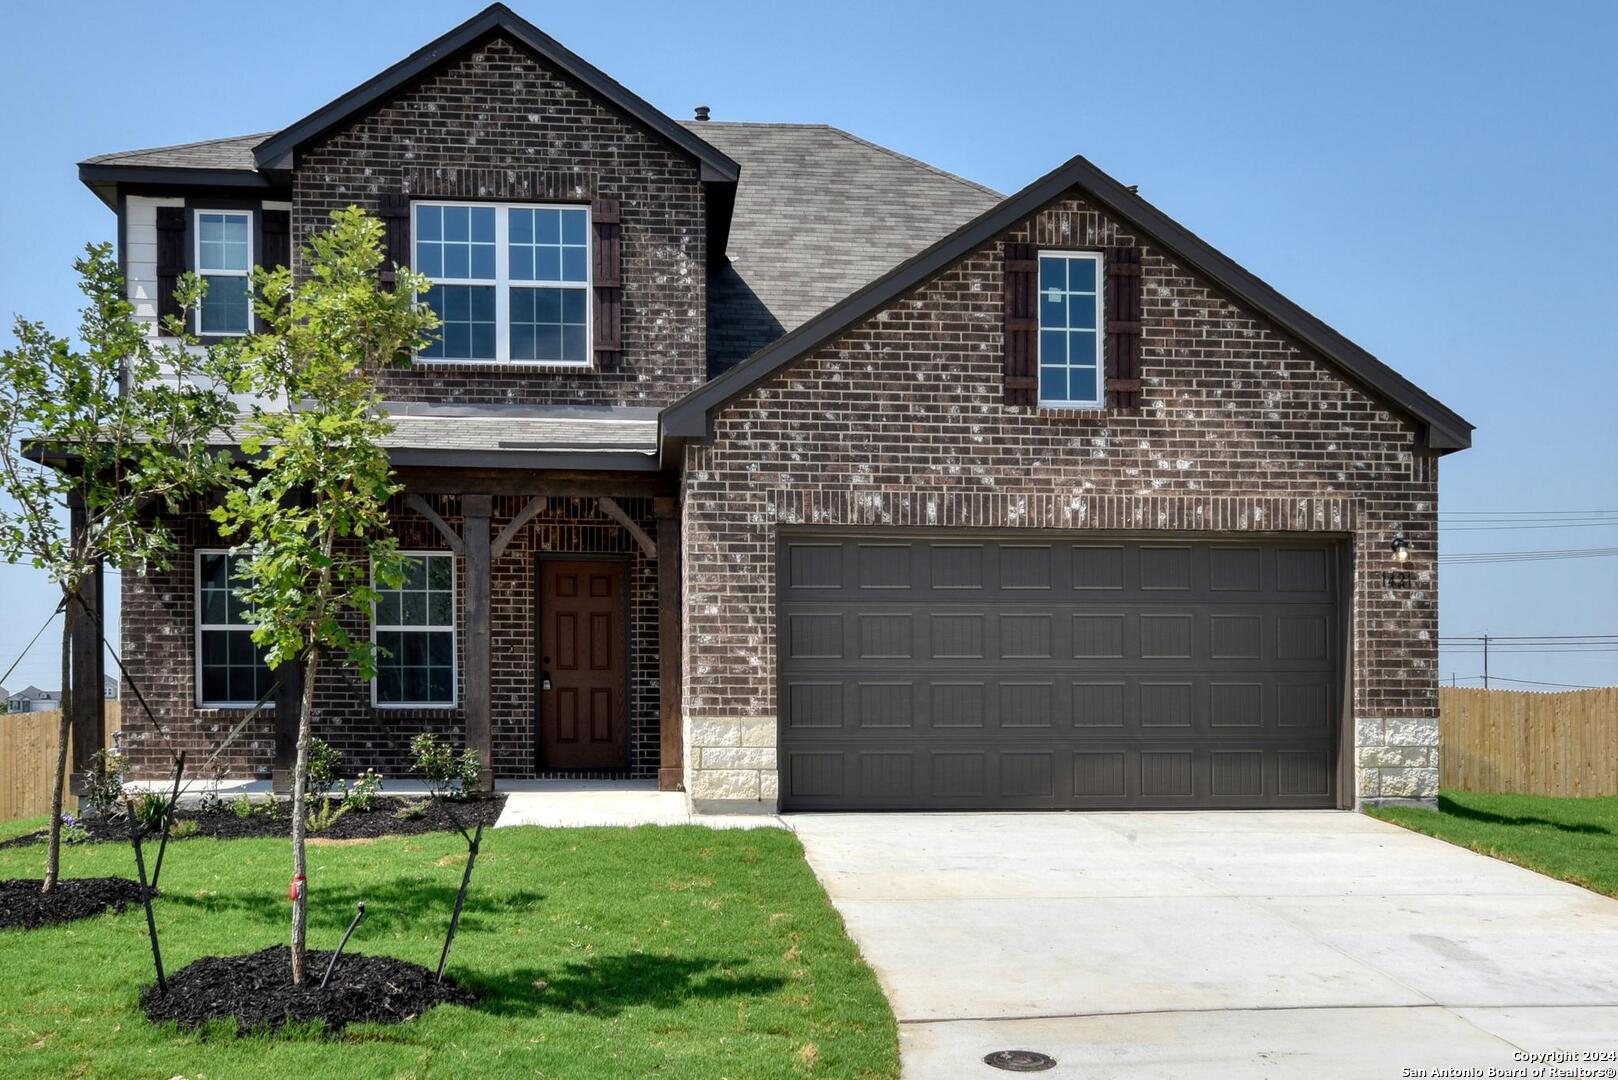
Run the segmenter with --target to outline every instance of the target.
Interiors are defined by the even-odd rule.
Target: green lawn
[[[1618,896],[1618,797],[1565,798],[1445,791],[1439,797],[1437,810],[1396,807],[1371,810],[1373,816],[1609,895]]]
[[[404,1026],[351,1026],[343,1036],[201,1037],[151,1025],[137,1007],[138,988],[155,980],[141,911],[40,930],[0,932],[0,1056],[7,1076],[203,1078],[428,1077],[895,1077],[898,1071],[895,1017],[789,833],[774,829],[719,831],[696,827],[561,830],[523,827],[487,833],[451,959],[451,974],[480,995],[476,1008],[440,1007]],[[465,842],[455,833],[311,847],[311,948],[332,948],[361,898],[368,912],[349,949],[392,955],[435,967],[464,861]],[[287,841],[190,839],[171,843],[155,913],[166,966],[171,973],[201,955],[246,953],[285,941],[290,857]],[[68,876],[134,875],[128,847],[97,845],[64,850]],[[0,878],[40,876],[41,849],[0,850]],[[0,838],[40,827],[37,821],[0,825]]]

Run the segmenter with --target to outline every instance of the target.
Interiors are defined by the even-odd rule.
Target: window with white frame
[[[196,554],[196,700],[199,707],[250,707],[256,704],[270,688],[274,678],[264,659],[263,651],[252,639],[253,625],[245,620],[246,605],[235,593],[245,582],[240,570],[250,556],[221,550],[199,550]]]
[[[404,579],[397,589],[376,584],[378,594],[373,617],[373,640],[378,648],[376,677],[373,683],[373,703],[379,706],[407,707],[412,706],[449,707],[456,703],[455,557],[450,553],[404,552]]]
[[[424,298],[443,322],[436,340],[418,355],[425,360],[528,363],[583,366],[590,362],[589,293],[589,213],[587,207],[516,204],[416,202],[413,206],[414,269],[434,282]]]
[[[1102,271],[1100,252],[1046,252],[1039,255],[1039,404],[1060,407],[1101,407],[1104,393],[1100,327],[1102,315],[1099,285]]]
[[[250,328],[251,313],[252,221],[251,212],[198,210],[195,214],[194,224],[196,272],[208,286],[197,314],[197,332],[204,336],[230,336],[246,334]]]

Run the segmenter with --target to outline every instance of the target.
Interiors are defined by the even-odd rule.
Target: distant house
[[[111,676],[103,676],[103,696],[105,700],[112,701],[118,700],[120,696],[120,685],[119,680]]]
[[[6,712],[31,712],[48,711],[61,708],[61,691],[42,690],[30,684],[22,690],[6,696]]]

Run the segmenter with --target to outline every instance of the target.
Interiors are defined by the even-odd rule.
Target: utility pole
[[[1486,632],[1482,637],[1483,647],[1483,689],[1489,689],[1489,645],[1490,637]]]

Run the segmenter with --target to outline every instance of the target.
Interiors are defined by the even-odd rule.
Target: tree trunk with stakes
[[[301,700],[291,813],[292,817],[293,880],[291,930],[291,960],[293,985],[302,985],[305,979],[308,887],[306,878],[305,821],[305,806],[307,782],[307,750],[310,737],[314,690],[319,657],[318,647],[311,647],[307,653]]]

